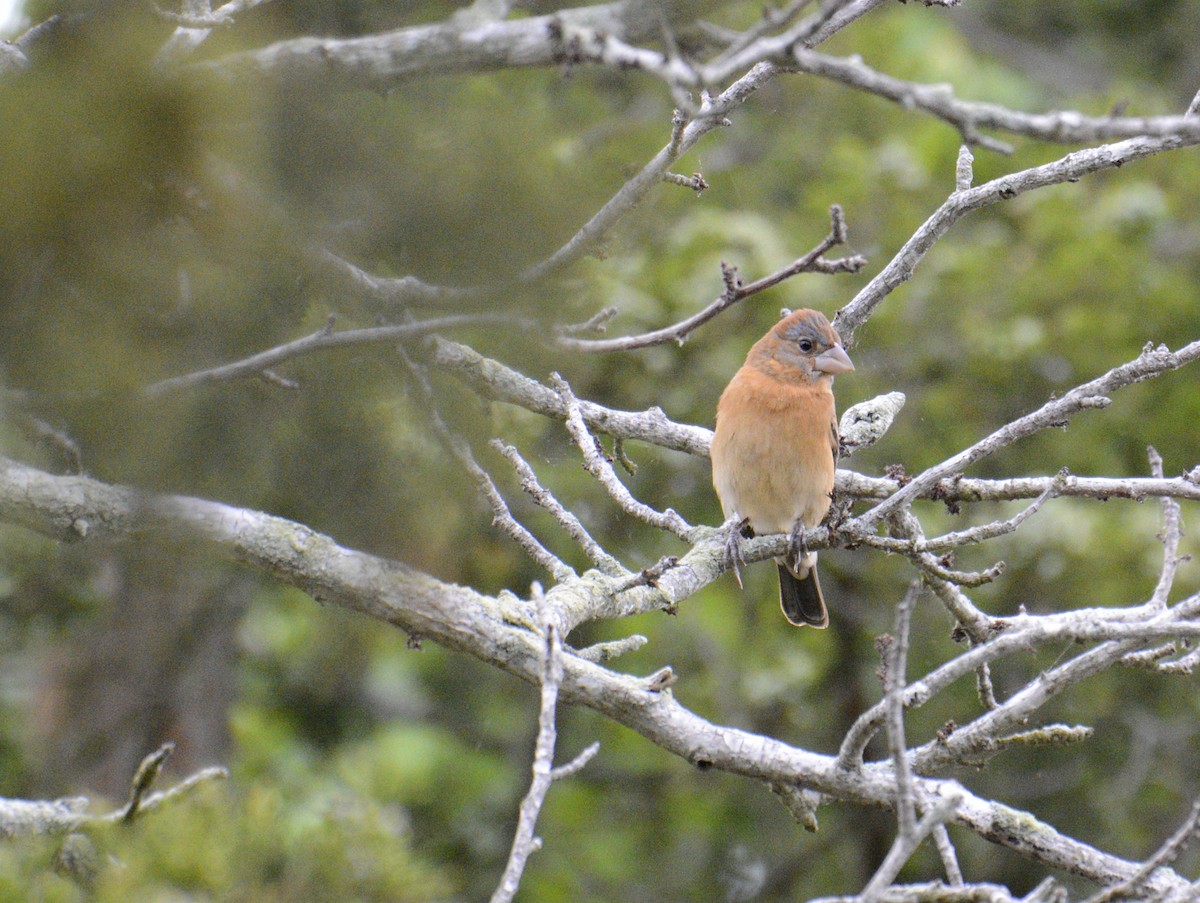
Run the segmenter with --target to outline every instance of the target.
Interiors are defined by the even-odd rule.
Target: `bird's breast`
[[[830,439],[835,407],[832,392],[823,380],[802,385],[778,382],[744,367],[729,385],[718,404],[717,423],[711,452],[714,485],[727,517],[735,512],[748,519],[756,533],[788,532],[798,519],[811,528],[818,525],[828,511],[836,467]]]

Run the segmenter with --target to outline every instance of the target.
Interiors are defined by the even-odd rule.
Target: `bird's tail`
[[[807,574],[803,577],[797,577],[784,563],[778,563],[781,607],[788,621],[795,626],[811,626],[821,629],[826,628],[829,622],[828,615],[819,582],[815,563],[807,569]]]

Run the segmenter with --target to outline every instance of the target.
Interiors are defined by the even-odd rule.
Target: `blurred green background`
[[[0,452],[64,473],[74,455],[38,436],[40,422],[74,439],[85,471],[103,480],[212,498],[297,519],[345,543],[493,593],[546,578],[491,526],[491,512],[430,433],[427,413],[388,348],[364,347],[309,356],[278,368],[298,390],[247,380],[144,401],[132,389],[298,338],[337,313],[339,327],[372,324],[379,315],[332,291],[303,264],[302,247],[324,244],[370,271],[452,285],[496,284],[556,249],[669,138],[671,97],[655,78],[582,67],[419,79],[384,95],[249,80],[220,88],[187,71],[169,76],[150,62],[172,29],[143,4],[115,2],[28,7],[32,20],[67,11],[72,25],[40,49],[29,72],[0,84],[0,347]],[[121,800],[137,761],[167,738],[180,745],[169,775],[227,763],[231,782],[95,842],[112,857],[90,891],[50,870],[56,843],[0,844],[0,900],[479,900],[492,892],[506,857],[536,732],[536,691],[488,667],[307,599],[181,543],[59,545],[8,525],[0,528],[0,795],[33,798],[84,792]],[[780,77],[675,168],[702,171],[712,187],[701,196],[665,184],[619,225],[603,251],[549,283],[495,293],[470,309],[519,311],[549,323],[579,322],[610,303],[622,311],[610,330],[630,333],[675,322],[718,295],[722,259],[751,279],[781,267],[825,236],[830,203],[845,207],[854,251],[871,258],[862,276],[801,276],[723,315],[684,345],[603,357],[563,355],[528,333],[485,327],[453,336],[538,379],[558,369],[581,396],[628,410],[660,405],[673,419],[710,426],[717,394],[782,306],[838,311],[951,191],[959,134],[933,120],[811,77]],[[872,476],[897,463],[916,473],[1061,392],[1135,356],[1148,340],[1178,346],[1200,335],[1200,158],[1186,150],[1018,198],[963,220],[857,335],[856,371],[838,382],[840,405],[903,390],[909,403],[886,440],[845,463]],[[560,759],[599,739],[600,756],[550,793],[519,900],[789,900],[861,889],[892,840],[890,815],[838,804],[820,810],[821,832],[806,835],[761,785],[691,767],[591,711],[560,712]],[[575,645],[642,632],[651,643],[615,666],[636,674],[672,664],[681,701],[706,717],[830,753],[853,718],[879,696],[873,638],[888,629],[911,572],[904,561],[862,549],[822,555],[831,630],[793,631],[778,614],[771,567],[751,568],[744,593],[728,577],[684,604],[679,612],[581,628]],[[822,47],[915,81],[954,83],[958,95],[1033,110],[1181,112],[1200,83],[1197,6],[1186,2],[992,3],[950,11],[889,4]],[[1119,671],[1072,690],[1046,708],[1045,719],[1093,724],[1095,738],[1068,751],[1014,751],[957,778],[1118,855],[1144,858],[1177,826],[1200,787],[1194,681]],[[1007,560],[1005,576],[972,597],[991,614],[1129,604],[1149,597],[1161,562],[1156,503],[1058,501],[1011,537],[959,557],[964,569]],[[1159,448],[1169,475],[1196,465],[1200,393],[1187,370],[1119,392],[1112,407],[1026,441],[977,467],[973,475],[1147,474],[1146,444]],[[624,519],[584,473],[560,425],[479,399],[435,373],[442,413],[468,435],[525,523],[578,567],[581,555],[529,503],[486,439],[498,434],[519,445],[544,480],[628,566],[648,565],[680,545]],[[454,5],[295,1],[265,5],[202,45],[201,59],[301,34],[359,34],[447,17]],[[697,522],[720,521],[706,461],[632,444],[635,494]],[[1044,870],[955,829],[965,876],[1029,891]],[[917,609],[911,676],[955,654],[948,617],[928,598]],[[978,711],[967,683],[911,716],[910,741]],[[1017,140],[1014,157],[976,152],[976,181],[1060,157],[1068,149]],[[929,533],[993,519],[1011,509],[978,505],[955,517],[933,504],[920,509]],[[998,667],[997,692],[1011,693],[1065,650],[1048,650]],[[754,2],[714,6],[711,21],[744,28],[760,14]],[[901,876],[922,880],[940,874],[926,851]],[[1197,590],[1195,565],[1183,566],[1176,596]]]

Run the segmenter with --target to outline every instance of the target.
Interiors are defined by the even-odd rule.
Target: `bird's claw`
[[[726,523],[723,528],[725,533],[724,544],[725,561],[727,566],[733,573],[740,588],[744,588],[740,572],[740,565],[745,563],[742,545],[744,531],[749,529],[748,518],[742,518],[735,514]]]
[[[797,520],[789,536],[789,551],[790,563],[794,570],[798,571],[801,565],[809,555],[809,550],[807,544],[807,529],[801,520]]]

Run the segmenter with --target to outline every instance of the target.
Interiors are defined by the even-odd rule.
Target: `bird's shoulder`
[[[785,368],[764,366],[747,363],[735,375],[722,395],[717,410],[732,407],[783,413],[793,409],[800,410],[810,414],[814,405],[832,406],[833,396],[827,381],[809,379],[797,373],[785,372]]]

